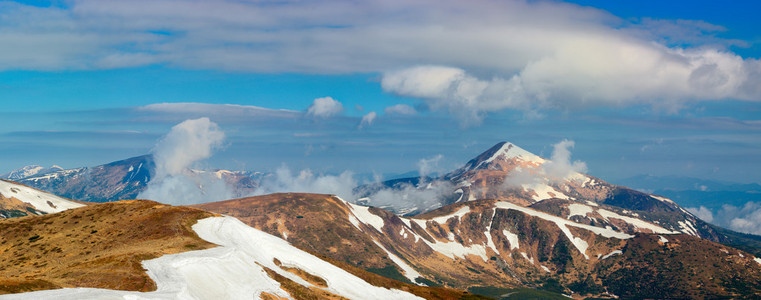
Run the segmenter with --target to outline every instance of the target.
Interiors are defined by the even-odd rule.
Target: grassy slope
[[[199,238],[191,228],[196,221],[214,215],[202,210],[164,205],[152,201],[130,200],[88,206],[53,214],[0,220],[0,293],[12,293],[64,287],[92,287],[114,289],[144,291],[154,290],[156,286],[145,273],[140,262],[167,254],[210,248],[216,246]]]

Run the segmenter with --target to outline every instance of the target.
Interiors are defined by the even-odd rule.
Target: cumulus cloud
[[[284,165],[275,171],[273,175],[264,178],[255,192],[256,195],[261,195],[282,192],[295,192],[314,193],[331,194],[336,195],[347,201],[354,201],[353,188],[357,186],[357,182],[354,178],[354,174],[350,171],[346,171],[338,175],[332,175],[316,174],[312,171],[307,169],[295,172]]]
[[[717,39],[716,33],[726,29],[703,21],[644,19],[621,19],[601,10],[555,1],[494,0],[450,1],[423,0],[419,1],[374,0],[357,3],[347,0],[324,3],[305,1],[282,2],[276,1],[245,2],[232,0],[214,1],[140,0],[127,2],[114,0],[79,0],[64,6],[37,7],[8,1],[0,3],[1,46],[0,69],[91,69],[163,64],[179,67],[261,72],[350,73],[385,72],[384,82],[409,82],[402,86],[386,83],[388,90],[403,95],[425,97],[429,105],[457,112],[458,107],[470,108],[461,114],[480,118],[487,112],[508,108],[575,107],[581,105],[612,105],[642,103],[672,107],[683,101],[733,98],[758,101],[760,95],[761,61],[741,57],[726,49],[743,41]],[[432,76],[431,82],[397,78],[421,75]],[[409,69],[413,65],[444,66],[439,68]]]
[[[384,110],[385,114],[391,114],[410,115],[417,114],[417,111],[412,107],[408,105],[404,104],[395,104],[397,105],[390,106],[385,108]]]
[[[709,209],[704,206],[701,206],[697,208],[691,207],[686,208],[687,210],[699,218],[709,223],[713,221],[713,212]]]
[[[432,110],[447,110],[466,126],[480,124],[486,113],[508,109],[521,110],[530,113],[546,109],[574,109],[591,106],[612,106],[646,104],[660,110],[675,112],[685,103],[691,101],[733,99],[758,101],[761,89],[751,82],[761,80],[761,63],[751,59],[746,60],[732,53],[710,49],[674,49],[648,44],[608,44],[600,40],[585,48],[579,45],[563,47],[551,56],[543,57],[527,65],[517,73],[500,75],[485,79],[477,77],[460,68],[444,66],[421,66],[386,72],[382,79],[382,86],[385,91],[408,97],[421,98]]]
[[[761,203],[751,201],[740,207],[727,204],[723,205],[717,212],[703,206],[696,208],[687,208],[691,213],[707,222],[740,232],[761,235]]]
[[[198,118],[200,119],[187,120],[172,127],[171,131],[160,140],[152,151],[156,164],[156,173],[155,178],[161,179],[166,176],[176,175],[180,174],[196,162],[210,157],[214,151],[221,147],[225,138],[225,134],[216,123],[212,122],[207,118]]]
[[[185,121],[174,126],[156,145],[152,152],[156,166],[155,173],[148,184],[146,189],[139,194],[138,198],[149,199],[165,203],[179,205],[192,204],[230,199],[234,194],[223,180],[209,173],[200,173],[192,172],[189,168],[198,161],[208,158],[223,145],[225,135],[218,125],[207,118],[200,118]]]
[[[306,115],[316,118],[327,118],[336,115],[340,114],[344,110],[342,103],[330,97],[315,98],[313,102],[307,109]]]
[[[362,117],[359,125],[358,126],[359,129],[372,125],[372,124],[375,120],[377,116],[376,111],[375,113],[374,111],[367,114]]]
[[[386,188],[380,189],[369,195],[367,204],[388,209],[399,214],[405,214],[413,211],[422,212],[440,207],[445,204],[447,199],[454,197],[454,190],[455,186],[448,181],[433,181],[435,182],[426,183],[420,186],[416,186],[412,184],[403,184],[394,188]]]
[[[551,160],[543,164],[542,168],[544,172],[551,180],[560,181],[570,177],[577,173],[587,173],[587,168],[586,163],[577,160],[572,162],[570,158],[571,156],[570,148],[575,147],[575,142],[566,139],[552,146],[554,149],[551,156]]]
[[[510,173],[504,180],[503,187],[509,189],[522,187],[523,185],[544,184],[556,184],[561,183],[567,180],[573,180],[575,174],[587,172],[586,163],[577,160],[572,162],[570,148],[574,148],[575,142],[565,139],[553,145],[553,151],[550,159],[536,168],[521,168]]]

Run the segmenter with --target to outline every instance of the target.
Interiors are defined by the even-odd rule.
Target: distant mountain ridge
[[[64,170],[61,166],[54,165],[48,168],[43,167],[38,165],[30,165],[9,172],[4,174],[0,175],[0,179],[17,180],[29,177],[36,176],[44,175],[45,174]]]
[[[152,155],[143,155],[96,166],[54,171],[42,174],[36,174],[16,180],[17,182],[68,198],[88,202],[107,202],[137,198],[140,192],[144,191],[154,174],[156,166]],[[189,174],[211,174],[215,177],[224,180],[235,192],[238,197],[249,194],[255,189],[258,184],[256,180],[262,174],[251,172],[217,170],[213,171],[197,170],[188,170]]]

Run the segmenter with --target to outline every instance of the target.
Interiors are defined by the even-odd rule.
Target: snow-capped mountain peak
[[[514,159],[539,165],[545,162],[545,159],[542,158],[513,144],[509,142],[501,142],[490,149],[485,153],[494,153],[487,158],[479,163],[475,168],[477,169],[481,166],[490,163],[495,160],[501,159],[502,160],[509,160]],[[496,149],[496,151],[492,150]]]
[[[470,171],[483,170],[492,170],[509,171],[518,167],[523,167],[534,168],[544,164],[547,160],[521,148],[509,142],[500,142],[468,162],[463,167],[445,176],[448,178],[458,178]]]
[[[17,180],[33,176],[37,176],[64,170],[61,166],[54,165],[48,168],[43,167],[39,165],[30,165],[12,171],[1,175],[0,176],[1,179]]]

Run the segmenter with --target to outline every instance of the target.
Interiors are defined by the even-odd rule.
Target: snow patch
[[[550,269],[543,265],[541,265],[541,267],[544,271],[549,273],[550,271],[551,273]]]
[[[533,258],[529,258],[527,254],[525,252],[521,252],[521,254],[526,260],[530,261],[531,264],[534,264],[534,260]]]
[[[761,258],[758,258],[754,257],[753,260],[759,264],[761,265]]]
[[[517,235],[513,233],[506,230],[503,230],[503,234],[507,239],[509,243],[510,246],[510,250],[519,249],[519,239]]]
[[[430,219],[430,220],[440,224],[444,224],[451,218],[455,217],[460,218],[466,214],[470,212],[470,210],[469,206],[465,205],[459,209],[455,212],[449,215],[437,217]]]
[[[647,229],[655,233],[664,234],[675,234],[677,233],[651,223],[635,218],[627,216],[620,215],[614,212],[608,210],[602,209],[598,209],[597,211],[601,216],[607,220],[611,218],[619,219],[636,227],[636,228]]]
[[[569,211],[570,211],[568,216],[569,220],[572,216],[578,215],[584,217],[586,217],[588,213],[592,213],[594,211],[592,207],[583,204],[573,203],[568,206]]]
[[[561,192],[558,191],[554,188],[544,183],[536,183],[532,184],[522,184],[523,189],[527,191],[533,191],[536,193],[531,196],[534,201],[539,201],[552,198],[555,198],[568,200],[570,198]]]
[[[526,207],[521,206],[508,202],[497,202],[494,207],[505,209],[510,209],[520,211],[526,214],[544,219],[555,223],[559,226],[564,225],[575,227],[587,230],[599,235],[609,238],[628,239],[635,236],[614,230],[609,227],[605,228],[597,227],[589,225],[577,223],[557,216],[542,212]]]
[[[85,206],[69,200],[41,191],[22,185],[11,182],[0,180],[0,194],[6,198],[13,198],[31,205],[37,210],[47,213],[54,213],[70,209]]]
[[[650,195],[650,197],[660,201],[668,203],[675,204],[675,202],[670,199],[663,197],[655,195]]]
[[[346,203],[349,204],[352,212],[357,219],[363,223],[367,224],[375,228],[380,232],[383,232],[382,228],[385,224],[384,219],[370,212],[368,207],[357,205],[350,203]]]
[[[589,259],[588,254],[587,256],[586,251],[589,245],[586,241],[578,237],[575,237],[565,225],[558,225],[558,226],[561,230],[571,242],[579,251],[582,255],[583,254],[586,259]]]
[[[693,224],[688,220],[684,220],[686,221],[678,221],[678,223],[681,229],[680,232],[695,236],[699,236],[699,235]]]
[[[614,255],[621,255],[622,253],[622,251],[620,250],[615,250],[607,254],[601,258],[603,260],[608,258]]]
[[[443,242],[435,241],[432,243],[424,239],[420,239],[425,243],[433,250],[442,254],[452,259],[456,257],[464,259],[466,255],[475,255],[481,257],[484,261],[488,260],[486,253],[486,249],[483,245],[475,244],[471,245],[467,247],[457,242]]]
[[[659,236],[659,242],[663,243],[667,243],[670,241],[664,237],[660,235]]]

